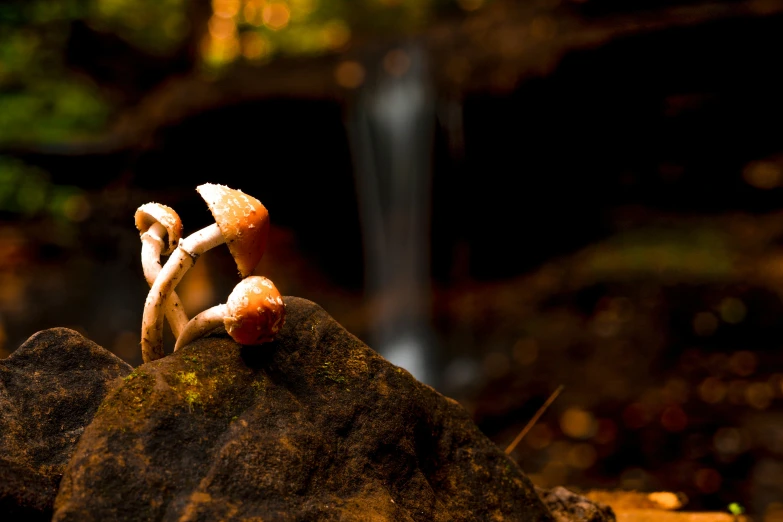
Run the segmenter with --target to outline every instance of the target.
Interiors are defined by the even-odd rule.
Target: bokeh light
[[[728,385],[716,377],[708,377],[702,381],[698,389],[700,398],[705,402],[711,404],[715,404],[721,402],[726,396],[728,392]]]
[[[696,334],[703,337],[706,337],[714,334],[718,327],[718,320],[711,312],[698,312],[693,319],[693,329]]]
[[[661,416],[661,424],[667,431],[674,432],[684,431],[688,424],[688,418],[684,411],[678,405],[671,405],[664,409]]]
[[[350,89],[354,89],[360,86],[364,82],[365,74],[364,67],[357,61],[342,61],[335,69],[335,79],[338,85]]]
[[[528,446],[535,450],[542,450],[549,446],[553,440],[554,434],[547,424],[543,423],[538,423],[533,426],[527,434],[525,438],[523,439]]]
[[[728,297],[721,301],[720,310],[721,318],[728,323],[733,324],[739,323],[744,319],[747,312],[745,305],[740,299]]]
[[[623,411],[623,419],[626,426],[630,429],[638,429],[647,425],[652,419],[652,413],[649,408],[640,402],[629,404]]]
[[[766,190],[772,189],[783,184],[783,168],[778,164],[767,161],[755,161],[748,164],[743,170],[742,174],[745,181],[750,185],[756,188]]]
[[[274,31],[278,31],[286,27],[289,23],[291,14],[288,6],[286,3],[279,1],[272,1],[265,4],[262,11],[262,18],[263,22],[266,26]]]
[[[715,469],[707,468],[701,468],[694,475],[694,482],[698,488],[702,493],[709,494],[714,493],[719,490],[722,482],[722,476]]]
[[[577,439],[586,439],[594,436],[597,430],[597,423],[591,412],[576,408],[569,408],[560,416],[560,426],[563,432],[570,437]]]

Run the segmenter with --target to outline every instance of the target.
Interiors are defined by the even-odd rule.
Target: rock
[[[464,408],[414,379],[409,373],[387,362],[348,332],[316,304],[300,298],[286,297],[287,321],[277,340],[261,347],[242,347],[223,334],[195,341],[174,354],[138,367],[119,388],[111,392],[82,436],[66,471],[55,504],[54,521],[120,520],[391,521],[553,521],[551,515],[520,468],[478,430]]]
[[[89,423],[109,389],[120,382],[119,377],[129,374],[133,369],[117,357],[76,332],[65,328],[56,328],[36,333],[7,358],[0,361],[0,520],[50,520],[58,485],[65,467],[85,426]]]
[[[616,518],[612,508],[606,505],[576,494],[563,487],[557,487],[550,490],[536,488],[539,495],[551,512],[557,522],[614,522]]]

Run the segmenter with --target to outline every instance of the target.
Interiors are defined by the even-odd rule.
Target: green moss
[[[193,406],[197,404],[202,405],[202,393],[209,384],[200,379],[195,371],[182,371],[180,370],[167,380],[174,390],[176,390],[181,398],[188,406],[188,411],[193,412]]]
[[[265,392],[266,390],[266,382],[262,380],[256,380],[251,383],[251,387],[252,387],[256,394],[261,394]]]
[[[132,373],[124,377],[123,380],[126,382],[131,381],[138,378],[148,377],[150,375],[145,372],[144,371],[139,369],[135,369]]]
[[[231,365],[212,365],[206,370],[201,368],[205,358],[194,355],[183,355],[181,359],[187,363],[186,369],[177,371],[164,376],[167,382],[182,400],[188,405],[188,409],[192,412],[195,404],[200,407],[199,411],[205,414],[219,416],[228,419],[235,413],[234,403],[242,396],[247,396],[246,388],[239,393],[235,388],[237,381],[241,379],[241,375],[237,374]],[[251,383],[257,392],[263,391],[265,383]],[[215,396],[222,399],[215,400]]]
[[[198,385],[199,383],[197,376],[195,372],[187,372],[179,371],[176,375],[179,382],[185,385],[194,386]]]
[[[192,412],[194,404],[200,404],[200,395],[198,392],[189,390],[185,392],[185,401],[188,405],[189,411]]]
[[[112,395],[102,402],[98,409],[98,414],[108,409],[128,411],[131,413],[135,413],[141,410],[144,404],[152,392],[154,382],[154,378],[149,374],[141,370],[137,369],[128,375],[123,377],[124,385],[118,390],[116,394]]]
[[[334,367],[331,362],[327,361],[321,367],[321,369],[318,373],[318,375],[324,378],[332,381],[339,384],[344,384],[348,381],[342,374],[342,370]]]
[[[183,361],[192,365],[196,365],[198,369],[202,369],[202,365],[198,356],[195,355],[189,356],[186,355],[181,357]]]
[[[154,378],[148,374],[141,371],[135,374],[131,374],[127,380],[126,389],[130,395],[126,400],[126,404],[131,407],[134,411],[140,411],[148,397],[152,391],[152,386],[154,382]]]

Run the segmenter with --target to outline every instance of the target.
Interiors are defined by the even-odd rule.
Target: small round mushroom
[[[177,340],[176,350],[203,336],[220,326],[225,326],[227,333],[237,342],[244,345],[259,345],[273,340],[285,322],[285,305],[279,292],[271,280],[261,276],[251,276],[244,279],[237,284],[225,304],[221,304],[206,310],[190,320]]]
[[[163,304],[184,275],[193,265],[198,257],[210,249],[226,242],[242,277],[249,276],[258,264],[266,248],[269,226],[268,210],[258,200],[239,191],[222,185],[204,184],[196,188],[207,204],[216,222],[181,240],[161,270],[147,297],[143,315],[141,341],[143,361],[148,362],[163,357],[162,332],[163,315],[162,310]]]
[[[140,233],[142,244],[141,258],[144,275],[148,284],[151,288],[161,270],[160,255],[169,255],[176,247],[180,239],[182,230],[182,223],[177,213],[170,207],[153,202],[145,204],[138,208],[135,214],[135,224]],[[178,338],[188,321],[182,304],[176,292],[172,292],[164,306],[165,317],[168,320],[175,337]]]

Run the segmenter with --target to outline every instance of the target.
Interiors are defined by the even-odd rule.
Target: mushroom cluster
[[[182,239],[182,221],[173,209],[157,203],[148,203],[139,207],[135,215],[136,226],[141,234],[143,271],[150,288],[145,304],[142,323],[141,342],[142,356],[145,363],[164,357],[162,336],[164,317],[168,320],[176,339],[175,350],[222,325],[237,342],[248,345],[257,345],[273,340],[285,320],[285,306],[278,291],[270,280],[264,277],[251,275],[259,263],[266,249],[269,227],[268,211],[261,202],[239,190],[216,184],[205,184],[196,188],[213,215],[216,222]],[[226,304],[219,305],[202,312],[189,321],[174,289],[201,254],[224,243],[227,245],[242,279],[232,292]],[[160,255],[169,255],[168,260],[161,266]]]

